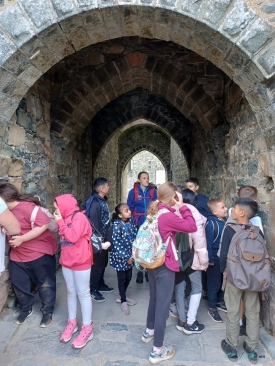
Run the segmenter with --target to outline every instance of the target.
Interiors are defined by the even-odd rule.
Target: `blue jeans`
[[[224,301],[224,291],[221,290],[222,284],[222,274],[220,270],[220,262],[219,258],[214,260],[214,264],[213,266],[209,266],[207,270],[207,284],[208,292],[207,290],[208,298],[208,304],[210,308],[216,308],[217,304]]]

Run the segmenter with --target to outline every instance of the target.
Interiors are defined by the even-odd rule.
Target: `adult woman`
[[[145,221],[146,219],[147,208],[151,202],[157,199],[157,191],[154,186],[149,184],[149,174],[143,171],[138,174],[138,180],[134,183],[134,187],[129,192],[128,196],[127,203],[132,213],[135,225],[139,228]],[[139,271],[137,275],[136,282],[139,283],[143,283],[143,272]],[[148,282],[147,272],[146,273],[146,278]]]
[[[20,194],[16,188],[11,184],[8,183],[0,185],[0,196],[6,203],[9,209],[19,222],[21,227],[20,233],[16,236],[9,237],[9,243],[11,247],[9,266],[11,282],[13,283],[18,302],[19,310],[19,314],[15,320],[16,324],[23,324],[28,316],[32,315],[32,307],[34,303],[34,296],[31,290],[31,281],[35,282],[38,288],[40,299],[42,303],[41,310],[43,314],[40,327],[46,327],[51,324],[56,295],[55,260],[54,254],[57,249],[57,244],[52,234],[48,229],[48,225],[50,219],[42,210],[38,210],[32,229],[31,216],[35,207],[40,205],[39,199],[29,194]]]
[[[182,195],[177,192],[177,188],[172,182],[168,182],[161,185],[158,191],[158,201],[152,202],[148,209],[148,214],[152,216],[156,215],[159,210],[165,209],[168,211],[161,214],[158,219],[158,225],[160,234],[164,243],[170,238],[166,253],[165,263],[161,266],[153,270],[148,269],[150,294],[150,298],[147,317],[146,329],[142,337],[142,341],[147,343],[154,338],[154,346],[150,354],[149,361],[154,364],[167,360],[173,357],[175,353],[174,347],[163,344],[166,321],[169,315],[169,308],[174,286],[175,275],[175,271],[179,271],[178,259],[174,256],[173,246],[176,242],[175,237],[175,232],[186,232],[188,233],[195,232],[197,229],[195,221],[190,210],[183,204]],[[175,210],[171,206],[176,204],[179,208],[181,218],[174,214]]]

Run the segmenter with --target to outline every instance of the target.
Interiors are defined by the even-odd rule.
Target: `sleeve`
[[[220,259],[220,269],[222,273],[223,273],[226,268],[227,262],[227,257],[230,244],[235,232],[232,228],[227,226],[228,227],[225,227],[221,244]]]
[[[157,191],[154,187],[154,200],[157,200]]]
[[[0,199],[0,214],[2,214],[5,210],[9,209],[8,208],[5,202],[1,197]]]
[[[112,237],[113,243],[113,250],[117,256],[126,261],[129,259],[129,256],[125,247],[125,243],[127,246],[127,238],[125,230],[118,225],[114,225]]]
[[[255,226],[258,226],[263,234],[264,232],[261,218],[259,217],[261,216],[256,216],[250,219],[250,223]]]
[[[63,219],[57,220],[57,224],[59,228],[59,235],[64,237],[67,241],[71,243],[75,243],[79,241],[85,231],[85,227],[86,223],[81,217],[78,213],[77,215],[75,215],[73,219],[70,227],[65,223]]]
[[[214,258],[212,248],[213,243],[214,239],[214,235],[213,222],[211,221],[207,221],[206,226],[205,224],[205,228],[207,247],[209,259],[209,263],[214,263]]]
[[[97,198],[94,198],[90,208],[89,217],[89,218],[91,222],[100,233],[102,234],[103,229],[101,220],[101,216],[100,203],[99,203]]]
[[[134,193],[134,189],[131,189],[129,192],[127,200],[127,204],[129,207],[132,213],[135,209]]]
[[[195,220],[190,210],[190,209],[185,206],[182,206],[179,210],[182,217],[179,217],[172,212],[162,214],[159,218],[160,227],[161,226],[165,227],[165,232],[168,232],[168,236],[170,232],[178,232],[191,233],[197,231],[197,228]]]
[[[34,227],[40,227],[49,223],[51,220],[40,208],[37,212],[37,214],[35,218],[34,225]]]
[[[200,225],[198,228],[197,232],[191,234],[191,236],[193,244],[194,251],[197,253],[200,264],[205,270],[208,266],[209,261],[208,260],[208,254],[206,240],[204,226]]]

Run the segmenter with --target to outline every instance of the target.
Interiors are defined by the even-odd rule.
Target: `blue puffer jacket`
[[[145,222],[146,218],[147,209],[150,202],[155,201],[157,198],[157,191],[154,187],[150,186],[149,186],[143,191],[139,183],[137,181],[134,185],[134,188],[130,190],[128,196],[127,203],[132,213],[133,218],[136,226],[140,226]]]
[[[217,255],[217,251],[218,252],[222,233],[225,225],[225,221],[212,214],[207,217],[207,221],[205,227],[206,236],[208,253],[209,259],[209,263],[214,263],[214,259],[216,261],[220,259]]]

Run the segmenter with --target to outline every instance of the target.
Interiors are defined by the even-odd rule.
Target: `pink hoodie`
[[[174,214],[176,210],[170,206],[164,204],[160,202],[158,206],[159,210],[164,208],[169,210],[170,212],[162,214],[158,219],[159,227],[159,231],[162,238],[165,243],[168,237],[168,236],[172,234],[172,239],[175,245],[176,244],[175,235],[176,232],[180,232],[191,233],[197,231],[196,223],[190,210],[186,205],[182,206],[179,210],[181,217],[179,217]],[[165,265],[171,270],[175,272],[179,272],[179,265],[178,260],[175,259],[170,240],[166,253]]]

